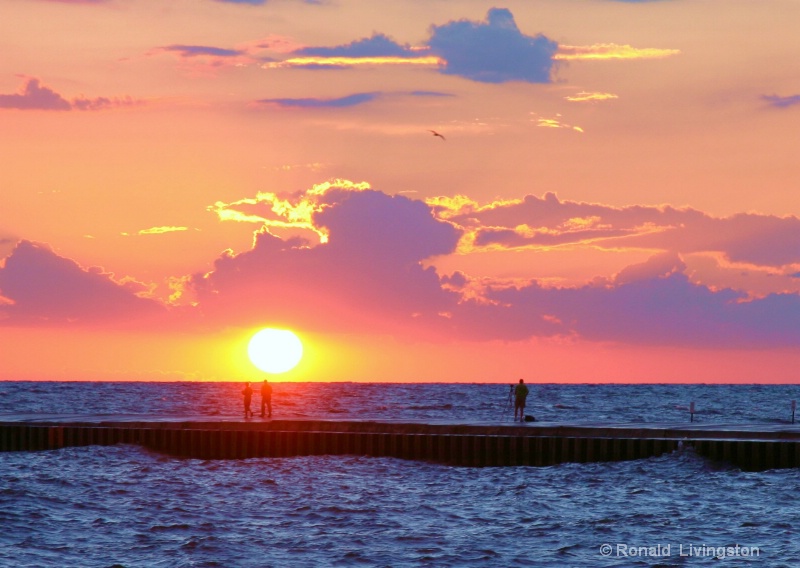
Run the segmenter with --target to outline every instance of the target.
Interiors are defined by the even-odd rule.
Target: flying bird
[[[434,130],[427,130],[432,133],[432,135],[436,137],[440,137],[442,140],[446,141],[446,138],[441,134]]]

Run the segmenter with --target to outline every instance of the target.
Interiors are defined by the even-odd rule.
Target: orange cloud
[[[583,60],[622,60],[645,59],[658,59],[680,54],[680,50],[676,49],[650,48],[636,48],[627,44],[623,45],[611,43],[605,44],[595,44],[587,46],[579,46],[559,45],[558,50],[554,56],[556,60],[568,61]]]
[[[560,120],[561,115],[557,114],[555,118],[535,118],[538,127],[552,128],[557,129],[569,129],[580,133],[584,133],[583,128],[565,123]]]
[[[609,93],[593,92],[581,92],[573,95],[565,97],[566,100],[572,102],[589,102],[610,100],[617,99],[618,95]]]
[[[142,235],[157,234],[161,234],[173,232],[180,232],[189,230],[187,227],[172,226],[161,226],[157,227],[153,227],[148,229],[139,230],[137,234]]]
[[[343,67],[366,66],[403,65],[436,66],[443,64],[442,58],[434,56],[404,57],[398,56],[375,56],[363,57],[327,56],[306,56],[302,57],[294,57],[278,62],[264,63],[261,68],[307,67]]]

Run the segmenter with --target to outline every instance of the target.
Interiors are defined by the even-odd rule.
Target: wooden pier
[[[210,459],[237,459],[318,455],[359,455],[429,461],[461,466],[547,466],[568,462],[578,463],[645,459],[682,449],[693,449],[697,454],[751,471],[800,467],[800,429],[792,426],[727,425],[723,426],[629,424],[617,425],[577,424],[454,424],[389,421],[291,420],[182,420],[129,418],[116,420],[63,418],[51,419],[18,418],[0,422],[0,451],[40,451],[89,445],[137,444],[154,451],[182,458]]]

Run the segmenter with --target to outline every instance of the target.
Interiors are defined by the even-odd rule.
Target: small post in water
[[[796,399],[791,401],[792,419],[792,424],[795,424],[795,416],[797,403]]]
[[[695,402],[693,401],[691,402],[690,403],[690,409],[689,407],[690,413],[690,422],[693,422],[693,418],[695,411]]]

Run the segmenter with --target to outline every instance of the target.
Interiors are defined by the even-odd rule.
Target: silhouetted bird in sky
[[[434,130],[429,130],[429,132],[431,132],[433,136],[438,137],[439,137],[443,140],[446,141],[446,138],[441,134]]]

